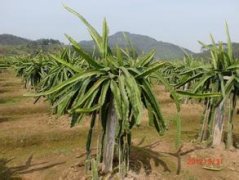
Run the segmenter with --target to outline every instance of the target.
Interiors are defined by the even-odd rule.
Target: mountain
[[[31,40],[30,40],[16,36],[8,34],[0,34],[0,45],[22,45],[27,44],[31,42]]]
[[[53,53],[59,50],[64,45],[59,40],[49,39],[45,39],[31,40],[24,38],[8,34],[0,34],[0,56],[16,55],[29,54],[34,54],[40,52],[49,53]]]
[[[124,48],[128,46],[128,41],[126,40],[129,39],[133,46],[139,54],[145,52],[145,53],[153,49],[157,50],[156,51],[155,54],[155,58],[164,59],[175,59],[182,58],[184,55],[184,51],[188,53],[189,54],[193,54],[193,52],[189,50],[170,43],[159,41],[148,36],[141,35],[137,34],[133,34],[128,32],[118,32],[108,37],[110,38],[109,39],[109,43],[111,47],[115,47],[117,45],[120,47]],[[87,49],[93,49],[94,45],[93,41],[81,41],[80,44]],[[124,34],[126,35],[127,39],[125,37]]]
[[[178,59],[184,56],[184,51],[190,54],[193,54],[193,52],[173,44],[160,41],[158,41],[148,36],[134,34],[127,32],[119,32],[109,36],[109,44],[113,49],[117,45],[122,48],[126,48],[129,44],[129,39],[138,54],[145,53],[153,49],[156,50],[155,54],[155,58],[164,59]],[[40,51],[47,52],[53,52],[63,46],[63,43],[57,40],[51,39],[40,39],[35,41],[23,38],[8,34],[2,34],[0,37],[0,55],[20,55],[26,53],[35,53]],[[81,41],[80,44],[87,50],[92,51],[94,46],[93,41]]]
[[[202,49],[200,53],[193,53],[192,51],[170,43],[159,41],[148,36],[140,35],[127,32],[119,32],[109,36],[109,45],[113,48],[117,45],[122,48],[125,48],[129,46],[129,43],[127,39],[129,39],[133,46],[139,54],[150,51],[150,50],[155,49],[155,57],[161,59],[181,59],[184,55],[184,51],[192,55],[197,58],[210,58],[210,53],[207,49]],[[58,40],[50,39],[44,39],[32,40],[12,35],[8,34],[0,34],[0,56],[29,54],[38,53],[39,51],[49,53],[53,53],[60,50],[65,45]],[[93,41],[81,41],[80,43],[83,47],[85,49],[92,52],[94,45]],[[235,57],[239,58],[239,43],[232,42],[232,44],[234,55]],[[127,38],[123,35],[125,34]],[[226,46],[226,43],[223,44]]]

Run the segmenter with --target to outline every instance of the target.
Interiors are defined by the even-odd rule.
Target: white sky
[[[5,33],[12,34],[30,39],[49,38],[59,39],[60,41],[67,42],[63,33],[71,34],[77,41],[90,39],[87,30],[79,20],[63,8],[62,3],[66,4],[76,10],[81,14],[95,27],[100,30],[103,18],[106,17],[110,28],[110,34],[120,31],[126,31],[143,35],[147,35],[159,40],[176,44],[194,51],[199,51],[200,47],[197,41],[200,40],[209,44],[209,34],[211,33],[215,36],[216,40],[220,40],[225,41],[226,37],[224,27],[226,21],[228,22],[231,34],[232,41],[239,42],[239,0],[0,0],[0,34]]]

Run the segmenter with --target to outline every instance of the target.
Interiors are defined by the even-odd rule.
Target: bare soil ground
[[[68,179],[66,180],[91,179],[90,175],[85,172],[84,164],[85,156],[85,144],[89,119],[87,118],[79,126],[72,128],[69,127],[69,116],[59,117],[51,115],[51,109],[47,102],[43,100],[33,105],[34,99],[30,97],[24,97],[23,94],[30,90],[23,89],[23,84],[20,79],[15,77],[15,74],[11,71],[6,71],[0,74],[0,179],[16,179],[37,180]],[[201,179],[228,179],[237,180],[239,177],[239,149],[228,150],[224,150],[224,145],[215,149],[211,148],[207,148],[203,145],[197,144],[195,140],[200,128],[200,118],[202,114],[202,106],[197,103],[182,105],[181,115],[182,123],[182,138],[183,144],[180,154],[180,159],[175,146],[175,122],[176,114],[175,107],[164,88],[160,86],[155,86],[155,93],[161,103],[161,109],[164,115],[169,128],[164,136],[159,136],[147,123],[147,117],[146,112],[142,125],[133,130],[133,145],[131,154],[130,171],[127,179],[184,179],[188,180]],[[235,118],[234,138],[238,143],[239,135],[238,133],[239,127],[238,123],[239,117],[238,114]],[[112,175],[106,176],[103,179],[118,179],[117,173]],[[93,136],[97,138],[97,131]],[[180,168],[180,175],[177,174]]]

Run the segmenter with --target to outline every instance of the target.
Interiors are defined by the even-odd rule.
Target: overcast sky
[[[206,43],[209,43],[209,34],[211,33],[215,36],[216,40],[221,40],[226,41],[224,24],[226,20],[229,25],[232,40],[239,42],[239,0],[0,0],[0,34],[5,33],[12,34],[30,39],[49,38],[54,38],[67,43],[63,33],[71,34],[77,41],[90,39],[85,26],[75,17],[64,9],[62,5],[63,3],[71,7],[80,13],[95,27],[100,31],[103,18],[106,17],[110,28],[110,34],[120,31],[127,31],[133,33],[141,34],[150,36],[158,40],[176,44],[194,51],[199,51],[200,47],[197,41],[200,40]]]

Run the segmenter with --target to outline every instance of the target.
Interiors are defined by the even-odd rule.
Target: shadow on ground
[[[9,159],[0,159],[0,179],[3,180],[19,180],[23,178],[18,177],[23,174],[31,173],[36,171],[40,171],[54,167],[66,163],[64,162],[53,163],[49,164],[48,162],[34,163],[32,163],[33,155],[31,155],[26,161],[23,165],[18,166],[14,166],[12,167],[7,165],[15,158]]]
[[[160,169],[160,172],[167,173],[180,174],[182,167],[182,157],[186,155],[197,150],[203,149],[200,147],[194,147],[190,149],[184,150],[183,151],[183,146],[179,147],[175,152],[169,151],[171,152],[166,152],[155,150],[154,150],[156,147],[161,145],[160,141],[157,141],[151,144],[144,146],[139,147],[141,146],[139,145],[143,142],[143,138],[142,141],[138,144],[136,146],[132,146],[130,166],[133,172],[139,173],[143,170],[146,175],[149,175],[155,171],[157,172],[158,169]]]
[[[161,141],[157,141],[148,145],[141,145],[145,143],[144,142],[145,138],[141,138],[143,139],[137,144],[133,144],[131,147],[129,171],[129,175],[136,178],[140,175],[147,177],[151,176],[152,174],[158,176],[156,175],[163,174],[172,174],[179,175],[182,169],[183,165],[183,157],[195,151],[202,149],[201,147],[196,147],[186,148],[186,149],[182,146],[178,148],[175,152],[171,151],[159,151],[160,147],[163,143]],[[118,168],[118,161],[116,158],[114,161],[114,170],[110,177],[113,178],[117,176]],[[85,166],[84,160],[80,162],[82,163],[77,164],[78,167],[82,167]],[[87,155],[84,153],[77,157],[78,158],[83,158]],[[93,149],[94,153],[92,155],[93,158],[97,157],[96,156],[96,151],[97,150]],[[99,169],[99,174],[101,174],[101,172]]]

